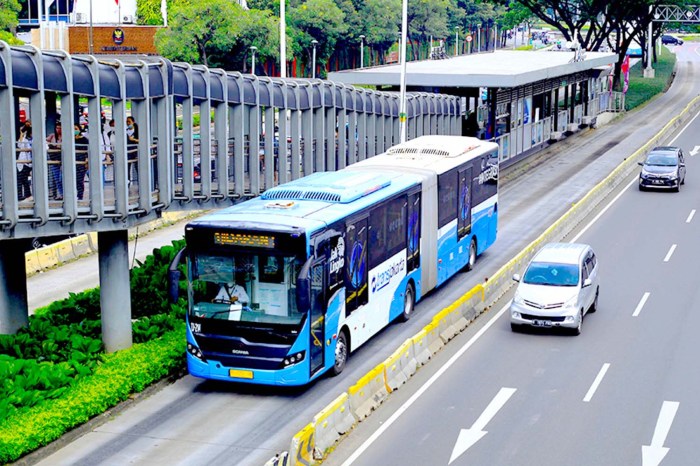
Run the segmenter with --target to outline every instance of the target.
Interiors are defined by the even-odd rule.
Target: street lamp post
[[[364,43],[365,35],[360,35],[361,42],[360,57],[360,68],[362,69],[364,66]]]
[[[255,57],[257,49],[257,47],[255,46],[251,46],[250,49],[252,53],[252,59],[251,70],[251,74],[255,75]]]
[[[455,28],[456,32],[455,41],[455,56],[459,55],[458,54],[458,49],[459,37],[458,33],[459,33],[460,26],[456,26]]]
[[[286,0],[280,0],[280,77],[285,78],[286,76],[286,30],[285,7]]]
[[[406,142],[407,137],[406,133],[407,119],[406,90],[406,53],[407,31],[407,13],[408,9],[407,0],[402,0],[402,19],[400,49],[400,64],[401,68],[400,79],[400,91],[399,114],[399,130],[400,142],[402,143]]]
[[[314,38],[311,42],[313,47],[312,64],[312,79],[316,79],[316,47],[318,43],[319,42],[315,39]]]

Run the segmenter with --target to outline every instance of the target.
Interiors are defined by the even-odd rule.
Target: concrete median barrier
[[[354,385],[349,388],[348,392],[351,408],[355,417],[360,421],[366,417],[384,401],[390,392],[390,387],[386,384],[385,373],[385,364],[381,363],[364,376]]]
[[[392,391],[397,389],[407,381],[417,370],[417,362],[414,356],[413,345],[412,338],[404,342],[384,363],[385,367],[386,381]]]
[[[414,353],[414,357],[418,365],[422,365],[426,364],[432,356],[428,345],[428,341],[427,334],[425,328],[417,334],[411,338]]]
[[[431,356],[435,354],[444,346],[444,342],[440,335],[440,330],[437,322],[434,320],[424,328],[426,335],[427,343]]]
[[[357,421],[353,414],[350,405],[348,393],[343,393],[321,411],[314,417],[313,424],[315,428],[315,450],[324,457],[328,451],[342,435],[352,430]]]
[[[315,428],[312,422],[297,433],[292,439],[288,456],[287,464],[291,466],[299,465],[302,466],[311,466],[317,464],[314,458],[315,440]]]

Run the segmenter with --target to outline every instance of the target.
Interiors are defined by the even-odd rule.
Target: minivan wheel
[[[579,335],[581,334],[583,318],[583,310],[581,310],[580,313],[579,320],[577,326],[572,331],[573,335]]]
[[[595,297],[593,302],[588,312],[591,313],[593,313],[597,311],[598,307],[599,291],[599,286],[596,290]]]

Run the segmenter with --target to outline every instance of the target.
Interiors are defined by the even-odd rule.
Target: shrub
[[[184,331],[184,322],[181,321],[175,330],[166,333],[160,338],[141,344],[135,344],[132,348],[104,356],[104,361],[97,366],[92,376],[80,379],[73,385],[65,389],[57,399],[43,402],[21,409],[6,417],[0,427],[0,464],[14,461],[23,455],[56,440],[68,430],[83,423],[125,400],[133,393],[141,391],[150,384],[170,375],[183,371],[185,346]]]

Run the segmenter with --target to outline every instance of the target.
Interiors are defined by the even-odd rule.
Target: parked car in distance
[[[671,35],[662,35],[661,42],[662,40],[662,44],[667,45],[681,45],[683,44],[683,40],[679,38],[675,37]]]
[[[644,162],[637,162],[642,168],[639,177],[639,190],[643,191],[649,188],[660,189],[668,189],[678,192],[681,185],[685,183],[686,170],[684,154],[682,150],[678,147],[670,146],[661,146],[653,149],[647,156]]]
[[[524,327],[562,328],[567,329],[576,335],[581,333],[583,319],[586,313],[596,311],[598,306],[599,288],[599,270],[597,258],[590,245],[579,243],[549,243],[542,247],[531,260],[522,277],[516,273],[512,279],[519,283],[510,306],[511,330],[516,331]]]

